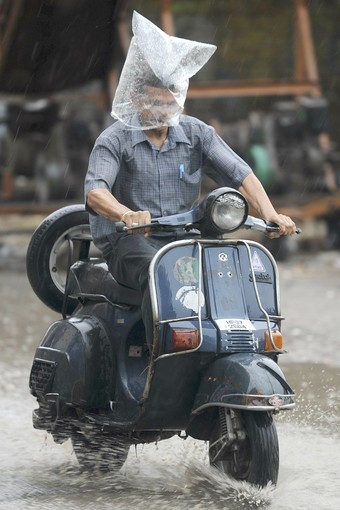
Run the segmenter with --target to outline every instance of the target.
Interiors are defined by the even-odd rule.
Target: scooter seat
[[[69,295],[76,297],[99,297],[103,296],[112,303],[127,304],[129,305],[140,306],[141,300],[139,293],[134,289],[122,285],[117,282],[109,270],[105,260],[100,258],[94,258],[83,261],[78,261],[71,266],[69,275],[68,286]]]

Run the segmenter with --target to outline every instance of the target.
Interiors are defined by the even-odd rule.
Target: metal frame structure
[[[228,97],[237,96],[276,96],[288,95],[299,96],[308,94],[314,97],[321,97],[321,90],[317,63],[313,40],[307,0],[294,0],[295,18],[295,65],[294,80],[266,81],[256,81],[228,82],[222,81],[196,84],[192,84],[189,89],[187,97],[190,99]],[[162,29],[170,35],[175,35],[175,27],[171,8],[172,0],[161,0],[161,15]]]

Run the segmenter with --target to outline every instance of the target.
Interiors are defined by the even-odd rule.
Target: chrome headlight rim
[[[206,212],[209,217],[211,225],[219,234],[225,234],[233,232],[239,229],[245,222],[248,216],[248,204],[244,196],[239,191],[232,188],[220,188],[210,194],[207,200],[207,208]],[[225,205],[228,213],[228,208],[230,209],[229,213],[237,212],[237,208],[241,214],[239,218],[235,223],[236,218],[229,220],[233,223],[229,226],[225,225],[221,226],[221,222],[216,221],[216,214],[219,215],[216,211],[217,207]],[[234,203],[235,209],[234,211],[231,203]],[[223,200],[224,197],[230,200]]]

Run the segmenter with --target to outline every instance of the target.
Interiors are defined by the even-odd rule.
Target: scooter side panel
[[[156,291],[158,303],[159,320],[168,320],[196,316],[198,313],[199,302],[201,307],[202,318],[206,317],[206,309],[204,293],[204,288],[202,283],[200,296],[198,296],[199,278],[199,270],[198,247],[194,244],[177,246],[164,254],[158,262],[155,273]]]
[[[268,255],[265,249],[259,244],[254,245],[249,244],[251,256],[251,261],[249,261],[248,253],[244,245],[240,244],[238,246],[240,270],[243,275],[243,286],[244,292],[247,297],[247,312],[250,319],[259,319],[264,318],[264,314],[260,309],[256,298],[253,279],[250,262],[255,275],[255,279],[262,306],[269,315],[281,315],[279,303],[277,273],[272,260]]]
[[[273,411],[277,409],[291,408],[294,404],[294,393],[287,383],[281,370],[277,364],[269,358],[258,354],[246,353],[238,353],[216,359],[208,368],[203,377],[197,393],[193,409],[193,415],[211,406],[221,405],[232,408],[241,408],[251,410],[264,410]]]
[[[264,348],[267,325],[265,312],[270,316],[276,317],[270,321],[272,329],[277,329],[280,323],[278,298],[276,284],[276,272],[273,262],[261,245],[248,243],[248,247],[242,242],[230,243],[226,240],[225,244],[213,245],[204,247],[204,271],[206,287],[206,293],[209,305],[209,315],[220,333],[220,352],[261,352]],[[253,270],[255,278],[255,285],[253,281]],[[259,301],[256,292],[257,290]]]
[[[262,306],[269,315],[278,315],[278,302],[276,288],[276,276],[272,261],[260,245],[253,246],[249,244],[251,259],[244,244],[231,245],[225,244],[218,246],[209,246],[204,248],[204,260],[209,292],[210,313],[213,319],[248,319],[252,320],[264,319],[264,315],[258,304],[255,293],[251,265],[253,268],[257,287]]]
[[[154,430],[160,429],[167,430],[185,430],[189,422],[197,390],[199,386],[203,366],[211,360],[211,355],[205,354],[192,353],[184,356],[179,356],[175,359],[171,357],[165,357],[155,362],[152,386],[147,398],[143,404],[141,417],[136,426],[135,430],[141,430],[145,429]]]
[[[225,244],[214,246],[206,246],[204,249],[204,268],[205,280],[207,285],[210,316],[213,320],[222,319],[239,319],[243,320],[248,319],[243,291],[242,280],[242,276],[240,269],[237,247]]]
[[[100,322],[92,316],[75,317],[53,323],[48,330],[36,352],[30,376],[30,385],[33,395],[42,397],[48,393],[58,394],[62,403],[89,408],[106,407],[111,399],[112,379],[114,373],[111,346],[105,330]]]

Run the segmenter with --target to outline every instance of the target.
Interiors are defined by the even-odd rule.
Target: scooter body
[[[31,389],[34,394],[55,402],[55,415],[59,417],[63,414],[62,408],[79,408],[96,422],[97,409],[101,409],[97,423],[102,423],[103,411],[110,429],[137,431],[150,430],[185,431],[199,413],[211,406],[222,406],[272,411],[276,409],[292,407],[292,395],[277,364],[272,360],[276,355],[275,351],[264,356],[267,321],[261,306],[269,314],[271,330],[279,329],[281,319],[278,299],[276,266],[270,254],[259,244],[240,241],[215,242],[196,240],[171,243],[157,255],[150,268],[150,279],[155,326],[155,339],[152,356],[147,345],[139,307],[117,303],[110,300],[121,301],[118,296],[82,292],[83,280],[89,288],[88,272],[108,272],[104,261],[97,260],[77,263],[70,270],[75,283],[71,291],[83,301],[71,317],[56,322],[49,328],[36,353],[31,376]],[[173,331],[198,332],[199,346],[181,349],[173,345]],[[256,287],[261,301],[257,302]],[[255,276],[255,285],[251,268]]]
[[[250,458],[256,454],[248,451],[248,459],[239,473],[236,469],[235,450],[243,459],[254,434],[253,416],[263,414],[273,430],[272,413],[294,407],[294,394],[277,363],[278,356],[282,351],[276,340],[280,335],[281,317],[277,266],[271,254],[257,242],[232,239],[209,239],[193,238],[169,243],[156,254],[151,264],[149,277],[154,324],[153,346],[147,344],[137,295],[133,290],[120,286],[110,274],[103,259],[88,259],[76,261],[70,268],[67,285],[67,296],[78,299],[79,304],[71,315],[51,325],[36,351],[30,378],[30,389],[40,404],[33,414],[34,427],[50,431],[58,443],[70,437],[75,447],[74,434],[83,434],[90,425],[97,436],[101,434],[126,445],[157,441],[178,434],[209,441],[211,464],[238,478],[262,485],[277,479],[278,466],[276,462],[269,474],[259,475],[259,466],[249,469]],[[265,462],[268,451],[257,462]],[[276,432],[271,431],[277,449]]]

